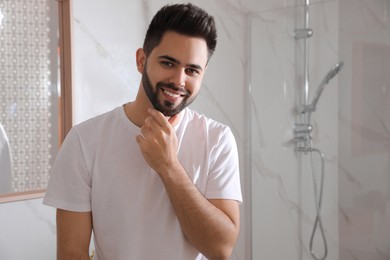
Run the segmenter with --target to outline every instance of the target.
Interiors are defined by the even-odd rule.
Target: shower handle
[[[313,129],[312,125],[308,124],[295,124],[295,127],[293,131],[294,133],[294,141],[297,142],[302,142],[304,143],[304,147],[306,147],[306,143],[311,140],[311,133]]]

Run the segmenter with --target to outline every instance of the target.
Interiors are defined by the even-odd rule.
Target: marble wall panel
[[[388,13],[390,9],[390,1],[380,0],[369,1],[363,0],[358,1],[342,0],[340,4],[340,55],[346,62],[347,73],[341,75],[339,94],[343,101],[340,105],[339,124],[339,193],[340,213],[339,217],[340,235],[340,259],[351,260],[361,260],[366,259],[381,260],[390,259],[390,202],[390,169],[389,165],[390,157],[389,133],[390,125],[389,107],[390,102],[389,89],[390,83],[389,72],[389,63],[390,37]]]
[[[40,259],[44,260],[55,259],[56,255],[56,242],[55,209],[42,205],[42,199],[33,199],[24,201],[0,204],[0,259],[9,260]]]

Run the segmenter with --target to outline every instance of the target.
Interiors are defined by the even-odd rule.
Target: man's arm
[[[180,171],[160,174],[167,192],[180,223],[183,231],[189,241],[203,254],[210,260],[219,259],[228,259],[231,255],[239,233],[239,209],[238,202],[233,200],[225,200],[219,199],[207,200],[199,191],[189,178],[184,169]]]
[[[192,182],[177,158],[177,139],[173,126],[178,119],[174,116],[168,120],[157,110],[150,109],[149,112],[151,116],[145,120],[145,125],[141,127],[141,135],[137,136],[137,141],[145,159],[150,166],[159,174],[167,192],[180,223],[183,231],[188,240],[204,255],[210,259],[228,259],[231,254],[239,232],[239,209],[238,202],[231,200],[208,200],[203,196]],[[191,146],[187,149],[193,149]]]
[[[57,260],[89,260],[89,249],[92,230],[92,212],[75,212],[57,209],[56,219],[57,223]]]

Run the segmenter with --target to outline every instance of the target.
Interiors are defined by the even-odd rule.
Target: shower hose
[[[324,163],[324,154],[318,149],[312,147],[312,141],[310,140],[308,148],[300,147],[299,151],[307,153],[310,155],[311,167],[313,183],[314,195],[315,203],[316,215],[309,243],[310,251],[311,256],[316,260],[325,260],[327,256],[328,252],[327,242],[325,236],[320,213],[322,201],[323,194],[324,178],[324,172],[325,168]],[[313,244],[315,235],[318,229],[318,227],[322,238],[324,249],[324,254],[320,257],[316,254],[313,248]],[[320,188],[318,192],[317,175],[316,171],[313,157],[313,153],[318,153],[321,159]]]

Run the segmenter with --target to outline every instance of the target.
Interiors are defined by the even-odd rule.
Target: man
[[[203,10],[191,4],[164,6],[154,17],[148,29],[143,48],[136,51],[137,67],[142,76],[138,93],[134,101],[72,128],[62,146],[55,163],[44,203],[57,208],[57,259],[87,259],[92,230],[96,252],[94,259],[138,259],[142,260],[157,259],[229,259],[239,232],[239,204],[242,200],[239,179],[238,158],[235,140],[229,128],[187,108],[198,94],[205,71],[216,46],[216,32],[214,19]]]

